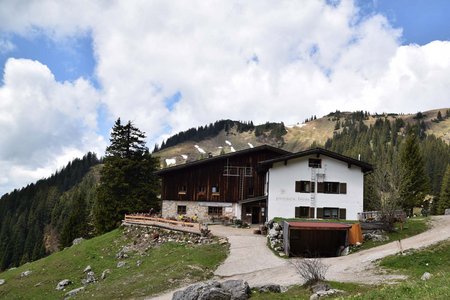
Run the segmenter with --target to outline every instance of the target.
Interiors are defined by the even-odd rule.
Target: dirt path
[[[242,279],[248,282],[250,286],[271,283],[275,283],[285,286],[302,283],[290,261],[276,256],[266,247],[266,237],[253,235],[251,230],[238,229],[220,226],[212,226],[210,231],[219,236],[228,237],[230,244],[230,254],[224,262],[215,272],[215,280]],[[383,274],[375,265],[374,261],[401,251],[400,247],[404,250],[422,248],[450,238],[450,216],[434,216],[432,220],[432,228],[424,233],[402,240],[401,244],[396,241],[377,247],[340,257],[323,259],[324,263],[329,266],[326,277],[327,280],[365,283],[374,284],[405,278],[400,275]],[[153,298],[161,300],[171,299],[172,292]]]

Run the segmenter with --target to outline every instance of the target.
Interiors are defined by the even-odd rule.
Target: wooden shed
[[[331,257],[340,256],[343,249],[345,249],[349,244],[349,232],[352,226],[348,224],[325,222],[304,222],[284,221],[283,232],[285,253],[289,256],[310,257]]]

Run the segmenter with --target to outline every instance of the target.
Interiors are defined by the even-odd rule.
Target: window
[[[311,158],[309,160],[309,167],[314,168],[321,168],[321,159],[317,159]]]
[[[339,219],[339,208],[330,208],[324,207],[323,210],[323,218],[326,219]]]
[[[219,186],[217,185],[213,185],[211,189],[212,193],[219,193]]]
[[[347,187],[346,183],[332,182],[319,182],[318,185],[318,193],[337,194],[346,194],[347,192]]]
[[[180,215],[185,215],[186,213],[186,206],[184,205],[178,205],[177,208],[177,214]]]
[[[306,181],[296,181],[295,186],[295,192],[306,193],[313,193],[315,190],[315,186],[314,182]]]
[[[224,208],[220,207],[213,207],[209,206],[208,209],[208,215],[217,216],[223,215],[222,214],[222,209]]]
[[[186,185],[182,185],[179,189],[179,192],[177,193],[182,194],[186,194],[187,190]]]
[[[308,218],[309,216],[310,211],[310,207],[301,206],[299,207],[295,207],[295,218]]]

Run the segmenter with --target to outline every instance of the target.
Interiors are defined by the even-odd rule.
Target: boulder
[[[197,300],[231,300],[232,298],[231,293],[219,287],[211,287],[213,288],[203,290],[200,294]]]
[[[85,287],[80,287],[75,289],[74,289],[70,291],[65,294],[65,298],[63,299],[67,299],[70,298],[74,296],[85,289]]]
[[[172,300],[198,300],[200,295],[202,294],[204,290],[208,290],[214,288],[220,288],[220,283],[216,281],[207,281],[209,282],[204,282],[192,285],[183,290],[175,292],[172,297]]]
[[[253,287],[253,289],[254,289],[260,292],[268,292],[277,293],[281,293],[281,286],[277,284],[265,284],[267,285],[262,285]]]
[[[108,273],[109,275],[110,273],[110,269],[106,269],[102,272],[101,277],[102,280],[106,279]]]
[[[32,271],[28,270],[21,273],[21,278],[26,277],[32,274]]]
[[[430,279],[431,279],[432,275],[431,273],[427,272],[426,272],[421,276],[421,280],[426,281]]]
[[[72,283],[70,280],[66,279],[65,279],[61,281],[57,284],[56,290],[62,290],[68,285]]]
[[[73,245],[77,245],[83,242],[84,240],[84,238],[80,237],[81,238],[77,238],[73,240],[72,245],[73,247]]]
[[[248,283],[242,280],[229,280],[221,283],[222,288],[230,293],[231,293],[231,299],[234,300],[245,300],[249,298],[250,290]]]
[[[126,262],[124,261],[119,261],[117,264],[117,268],[121,268],[125,266],[126,264]]]
[[[6,283],[6,280],[2,279],[0,279],[0,286]]]
[[[280,223],[275,223],[274,222],[273,227],[276,231],[282,231],[283,229]]]
[[[446,215],[450,215],[450,208],[449,208],[445,209],[444,215],[445,214]]]
[[[88,265],[83,271],[83,273],[86,273],[91,271],[92,269],[90,265]]]

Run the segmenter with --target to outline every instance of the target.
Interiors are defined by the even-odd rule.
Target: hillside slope
[[[212,276],[213,270],[225,259],[227,251],[227,244],[219,244],[217,240],[205,240],[201,243],[188,236],[174,238],[174,233],[169,233],[174,242],[163,242],[168,239],[161,231],[155,241],[156,232],[149,228],[121,228],[100,236],[82,242],[34,262],[0,273],[0,278],[6,282],[0,286],[0,299],[63,299],[65,294],[69,291],[84,286],[84,289],[77,294],[76,299],[139,299],[197,281],[204,280]],[[84,285],[81,281],[89,276],[83,271],[87,266],[91,267],[95,281]],[[73,282],[62,290],[56,290],[57,284],[65,278]],[[20,275],[26,271],[32,271],[26,276]],[[117,253],[126,253],[121,257],[117,258]],[[126,264],[121,267],[117,266],[120,261]],[[104,279],[101,273],[105,273]]]
[[[305,123],[289,125],[284,126],[287,132],[283,136],[268,138],[270,135],[270,130],[265,130],[266,136],[256,136],[256,129],[241,131],[234,127],[221,130],[218,134],[212,137],[203,138],[183,142],[161,150],[153,154],[161,158],[161,166],[165,167],[172,164],[179,164],[207,157],[209,153],[214,156],[224,152],[228,153],[234,150],[240,150],[259,145],[264,144],[280,147],[291,152],[295,152],[307,149],[314,144],[324,146],[327,140],[332,138],[336,132],[342,131],[342,124],[347,120],[351,120],[355,115],[363,112],[335,112],[321,118],[315,119]],[[403,120],[405,124],[413,125],[419,122],[423,122],[426,134],[430,135],[432,134],[450,144],[450,109],[446,108],[427,111],[421,113],[419,120],[416,114],[382,114],[368,115],[363,122],[368,126],[374,125],[377,120],[388,120],[392,122],[396,120]],[[442,120],[438,121],[438,112],[441,112]],[[339,129],[336,129],[339,122]]]

